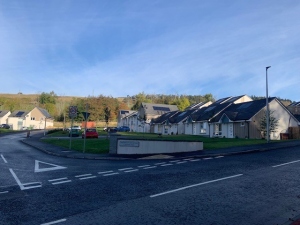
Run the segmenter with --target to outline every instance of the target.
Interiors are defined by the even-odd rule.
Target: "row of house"
[[[36,107],[30,111],[26,111],[18,110],[11,112],[8,110],[0,110],[0,124],[6,124],[10,125],[10,129],[14,130],[33,129],[44,129],[49,127],[53,127],[53,119],[47,110],[43,109],[39,107]]]
[[[260,127],[261,121],[266,114],[266,99],[252,100],[248,95],[240,95],[242,96],[228,97],[220,99],[215,102],[200,103],[192,105],[183,111],[179,111],[177,107],[173,105],[142,103],[139,111],[120,110],[118,118],[118,126],[128,126],[134,132],[139,132],[156,133],[166,135],[186,134],[193,135],[200,135],[210,137],[241,138],[252,138],[259,139],[263,137]],[[282,104],[277,98],[269,98],[269,108],[272,115],[277,121],[277,129],[269,135],[272,140],[279,140],[283,134],[287,133],[289,127],[296,127],[300,126],[300,103],[294,103],[287,107]]]

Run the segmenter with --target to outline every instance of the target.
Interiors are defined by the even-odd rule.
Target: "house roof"
[[[177,114],[182,113],[179,111],[173,111],[166,113],[162,115],[157,118],[152,119],[151,122],[153,124],[161,124],[165,122]]]
[[[0,117],[2,117],[6,115],[6,114],[10,112],[11,111],[5,110],[0,110]]]
[[[169,122],[171,123],[175,123],[184,122],[188,117],[190,115],[196,112],[197,112],[198,108],[194,108],[196,109],[185,110],[187,111],[180,112],[170,118],[169,117]]]
[[[52,118],[50,114],[49,114],[47,110],[42,108],[36,107],[37,108],[40,110],[43,115],[47,118]]]
[[[287,107],[292,106],[300,106],[300,102],[294,102],[292,103]]]
[[[159,115],[165,114],[165,113],[173,111],[177,111],[178,109],[179,108],[175,105],[158,104],[148,103],[141,103],[141,105],[144,109],[146,114]]]
[[[225,115],[232,121],[237,121],[248,120],[250,119],[262,109],[266,106],[266,100],[264,99],[258,99],[260,100],[256,100],[248,102],[230,105],[222,114],[220,114],[213,119],[212,122],[217,122]],[[270,102],[277,98],[272,97],[274,98],[269,98],[269,102]]]
[[[28,111],[16,110],[17,111],[13,111],[9,116],[10,117],[25,117],[29,112]]]

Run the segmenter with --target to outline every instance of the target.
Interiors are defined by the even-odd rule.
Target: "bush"
[[[57,133],[55,132],[63,131],[63,129],[52,129],[54,130],[50,130],[46,133],[48,134]]]

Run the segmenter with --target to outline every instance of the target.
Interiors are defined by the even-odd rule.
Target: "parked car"
[[[74,126],[67,128],[67,129],[70,133],[71,129],[74,130],[79,130],[80,132],[81,128],[80,126]]]
[[[2,124],[1,123],[0,128],[6,129],[10,129],[10,125],[6,124]]]
[[[106,131],[112,133],[114,133],[118,131],[117,127],[107,127]]]
[[[117,131],[122,132],[129,132],[130,130],[131,129],[127,126],[120,126],[122,127],[118,127],[117,130]]]
[[[69,135],[67,136],[72,137],[70,136],[75,137],[79,137],[80,133],[81,135],[81,130],[77,129],[73,129],[69,131]]]
[[[89,128],[87,129],[86,130],[86,131],[82,133],[82,137],[83,139],[86,135],[86,138],[98,138],[99,135],[98,134],[97,130],[94,128]]]

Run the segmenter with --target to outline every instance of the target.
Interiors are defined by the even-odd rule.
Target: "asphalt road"
[[[25,145],[19,141],[27,135],[23,133],[0,137],[0,224],[97,224],[219,224],[271,224],[289,224],[289,218],[294,218],[300,215],[300,147],[240,155],[199,159],[195,158],[159,160],[129,160],[111,161],[62,158],[48,155]]]

